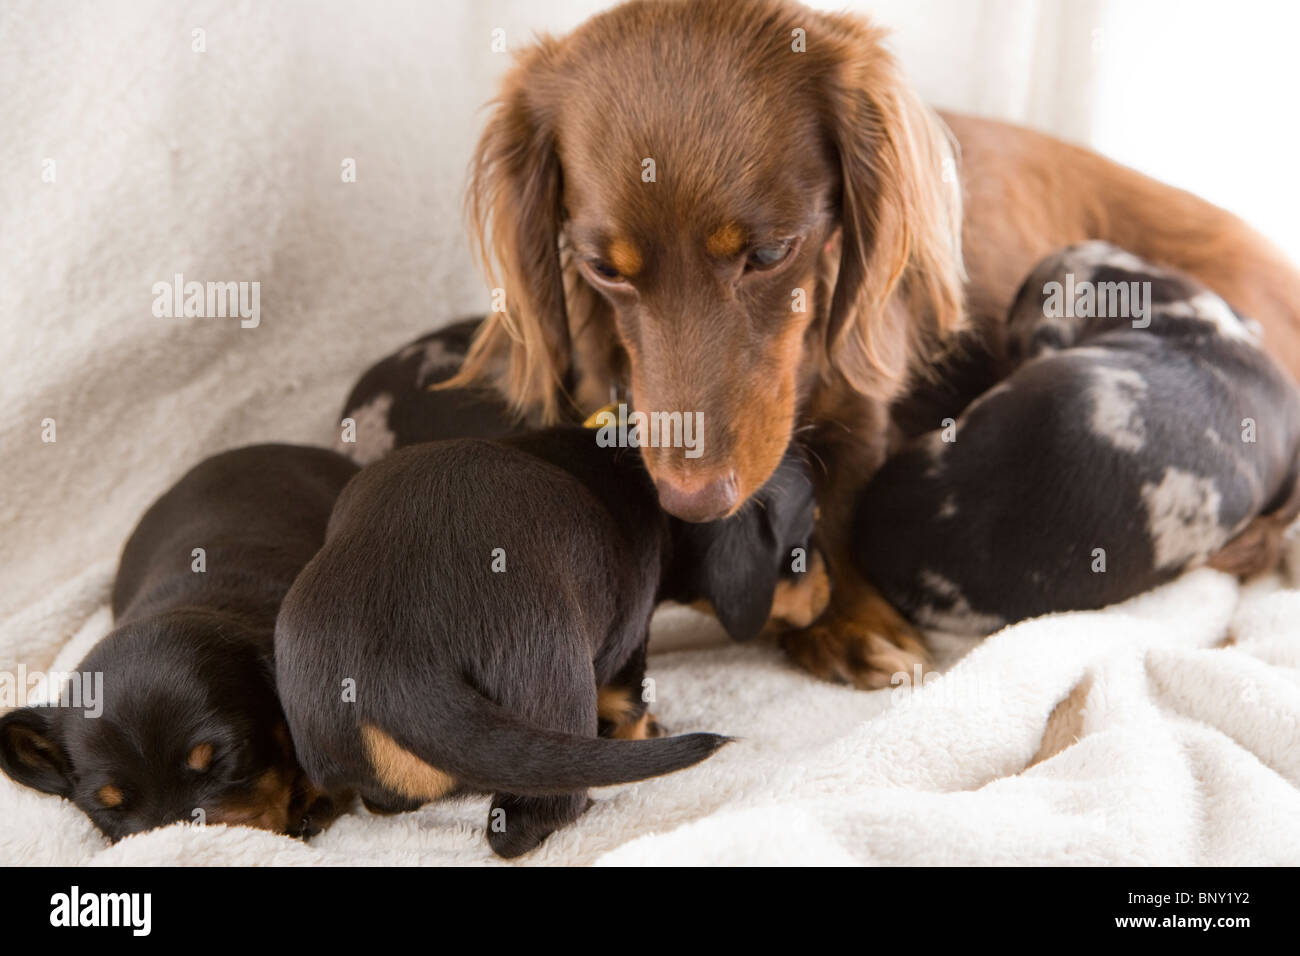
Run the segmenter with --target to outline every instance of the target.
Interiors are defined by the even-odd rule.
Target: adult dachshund
[[[1042,256],[1071,242],[1100,238],[1196,278],[1262,324],[1268,349],[1294,376],[1300,369],[1300,277],[1278,250],[1226,211],[1066,143],[1015,126],[932,111],[905,84],[879,30],[863,20],[775,0],[636,0],[595,17],[563,39],[544,38],[519,55],[476,151],[466,203],[481,255],[505,301],[478,335],[458,384],[495,375],[514,408],[541,422],[590,413],[622,389],[639,412],[702,412],[702,455],[667,446],[642,449],[665,510],[688,520],[705,521],[732,513],[766,482],[797,430],[825,466],[819,481],[820,533],[832,563],[833,605],[820,622],[784,641],[790,657],[815,674],[874,688],[925,659],[917,634],[856,573],[847,557],[852,497],[901,438],[936,428],[994,382],[1002,350],[1002,323],[1020,283]]]

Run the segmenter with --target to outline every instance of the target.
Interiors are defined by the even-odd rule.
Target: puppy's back
[[[304,767],[324,785],[335,786],[365,764],[356,734],[362,724],[389,725],[438,704],[435,693],[413,700],[414,687],[464,680],[506,707],[538,685],[539,668],[553,667],[545,679],[556,696],[595,692],[590,660],[598,645],[644,589],[627,554],[634,548],[582,482],[564,470],[519,449],[490,441],[467,439],[425,444],[398,451],[363,470],[339,497],[323,549],[309,563],[285,599],[275,632],[278,680],[295,739],[312,742],[303,747]],[[560,662],[584,658],[588,664],[581,679]],[[348,687],[355,690],[354,704],[341,698]]]
[[[1011,375],[970,405],[950,429],[918,438],[885,464],[862,492],[854,531],[863,570],[891,599],[924,627],[986,633],[1005,623],[1056,610],[1095,608],[1123,600],[1231,548],[1231,568],[1259,569],[1276,553],[1277,527],[1296,506],[1297,456],[1300,452],[1300,393],[1255,340],[1251,324],[1196,282],[1101,243],[1085,243],[1048,257],[1025,282],[1007,324]],[[1056,308],[1052,296],[1086,286],[1099,295],[1104,286],[1150,296],[1143,315]],[[1248,534],[1262,516],[1268,517],[1268,534]],[[1010,566],[1026,569],[1021,579],[1006,575]]]
[[[124,547],[112,593],[112,609],[118,622],[194,596],[197,603],[209,605],[225,600],[239,609],[269,612],[272,621],[279,601],[299,571],[321,545],[333,504],[342,488],[357,471],[357,466],[327,449],[283,444],[258,444],[213,455],[192,468],[145,512]],[[203,549],[204,572],[194,571],[195,549]]]

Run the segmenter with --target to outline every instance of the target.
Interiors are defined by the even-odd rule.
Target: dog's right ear
[[[560,418],[560,402],[571,353],[563,269],[559,245],[563,216],[562,181],[551,109],[546,106],[559,44],[548,38],[526,52],[505,78],[502,92],[472,160],[466,201],[466,214],[477,253],[491,284],[504,291],[504,311],[490,312],[473,343],[460,372],[439,387],[464,387],[482,381],[507,356],[498,385],[518,415],[538,411],[544,424]]]
[[[70,797],[72,790],[71,765],[61,745],[54,735],[53,722],[48,708],[26,707],[8,713],[0,719],[0,769],[17,782],[40,791]]]
[[[776,545],[769,528],[752,509],[745,514],[703,525],[683,525],[684,534],[692,540],[686,551],[693,555],[689,600],[705,599],[723,628],[735,642],[749,642],[760,634],[769,619],[779,581],[779,569],[774,556]]]

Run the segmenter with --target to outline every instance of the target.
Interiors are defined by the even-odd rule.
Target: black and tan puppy
[[[0,768],[19,783],[72,800],[111,840],[178,821],[241,824],[302,835],[331,810],[326,800],[318,801],[298,769],[273,682],[272,648],[275,619],[283,594],[323,541],[332,503],[357,466],[327,450],[284,445],[258,445],[219,454],[200,463],[148,509],[124,547],[112,595],[115,626],[82,660],[78,673],[102,675],[102,713],[61,706],[28,706],[0,717]]]
[[[494,792],[487,839],[502,857],[522,854],[584,811],[587,788],[631,782],[685,768],[711,755],[727,739],[707,732],[657,739],[612,739],[596,736],[603,717],[613,738],[648,737],[651,728],[640,695],[650,617],[658,600],[708,601],[734,638],[750,638],[761,630],[780,599],[783,573],[813,535],[813,491],[803,463],[790,454],[754,506],[715,526],[688,526],[663,514],[636,449],[600,448],[591,429],[556,428],[499,441],[455,440],[403,448],[364,470],[339,498],[325,545],[286,596],[276,631],[277,681],[303,767],[322,790],[357,789],[371,810],[403,811],[458,789]]]
[[[351,422],[350,441],[340,438],[335,449],[365,466],[400,448],[433,441],[462,438],[495,439],[524,434],[531,429],[512,415],[501,396],[490,387],[434,388],[458,371],[482,317],[459,320],[416,339],[374,364],[356,382],[345,401],[341,421]],[[805,626],[818,616],[809,608],[825,606],[829,584],[819,551],[809,551],[807,573],[784,570],[769,615],[773,628]],[[718,537],[709,525],[703,525],[698,532],[683,524],[679,547],[715,545]],[[769,489],[769,494],[782,482],[794,481],[793,464],[789,463]],[[757,531],[756,524],[738,526],[727,539],[733,547],[740,547],[742,526]],[[723,622],[725,628],[736,634],[737,621]],[[764,549],[764,542],[752,541],[751,546]],[[738,566],[745,566],[749,558],[737,559]],[[718,584],[742,586],[740,580]],[[741,602],[728,602],[732,609],[741,606]]]
[[[524,430],[511,415],[503,399],[489,387],[430,390],[430,386],[448,379],[459,370],[482,318],[461,320],[417,338],[370,367],[352,387],[339,420],[345,424],[334,448],[361,465],[368,465],[394,449],[421,442],[457,438],[499,438]]]
[[[1299,507],[1300,392],[1261,347],[1256,324],[1238,315],[1224,300],[1188,277],[1160,268],[1104,242],[1069,247],[1042,261],[1020,289],[1007,322],[1007,378],[968,407],[949,427],[922,436],[885,464],[862,493],[854,532],[860,566],[890,600],[921,625],[950,631],[989,632],[1007,623],[1053,611],[1096,608],[1131,597],[1202,563],[1245,574],[1276,561],[1282,532]]]

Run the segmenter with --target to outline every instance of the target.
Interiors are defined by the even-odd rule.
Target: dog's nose
[[[722,518],[734,508],[738,499],[738,486],[735,473],[730,471],[723,474],[685,475],[664,476],[655,481],[661,506],[670,514],[690,522],[707,522]]]

